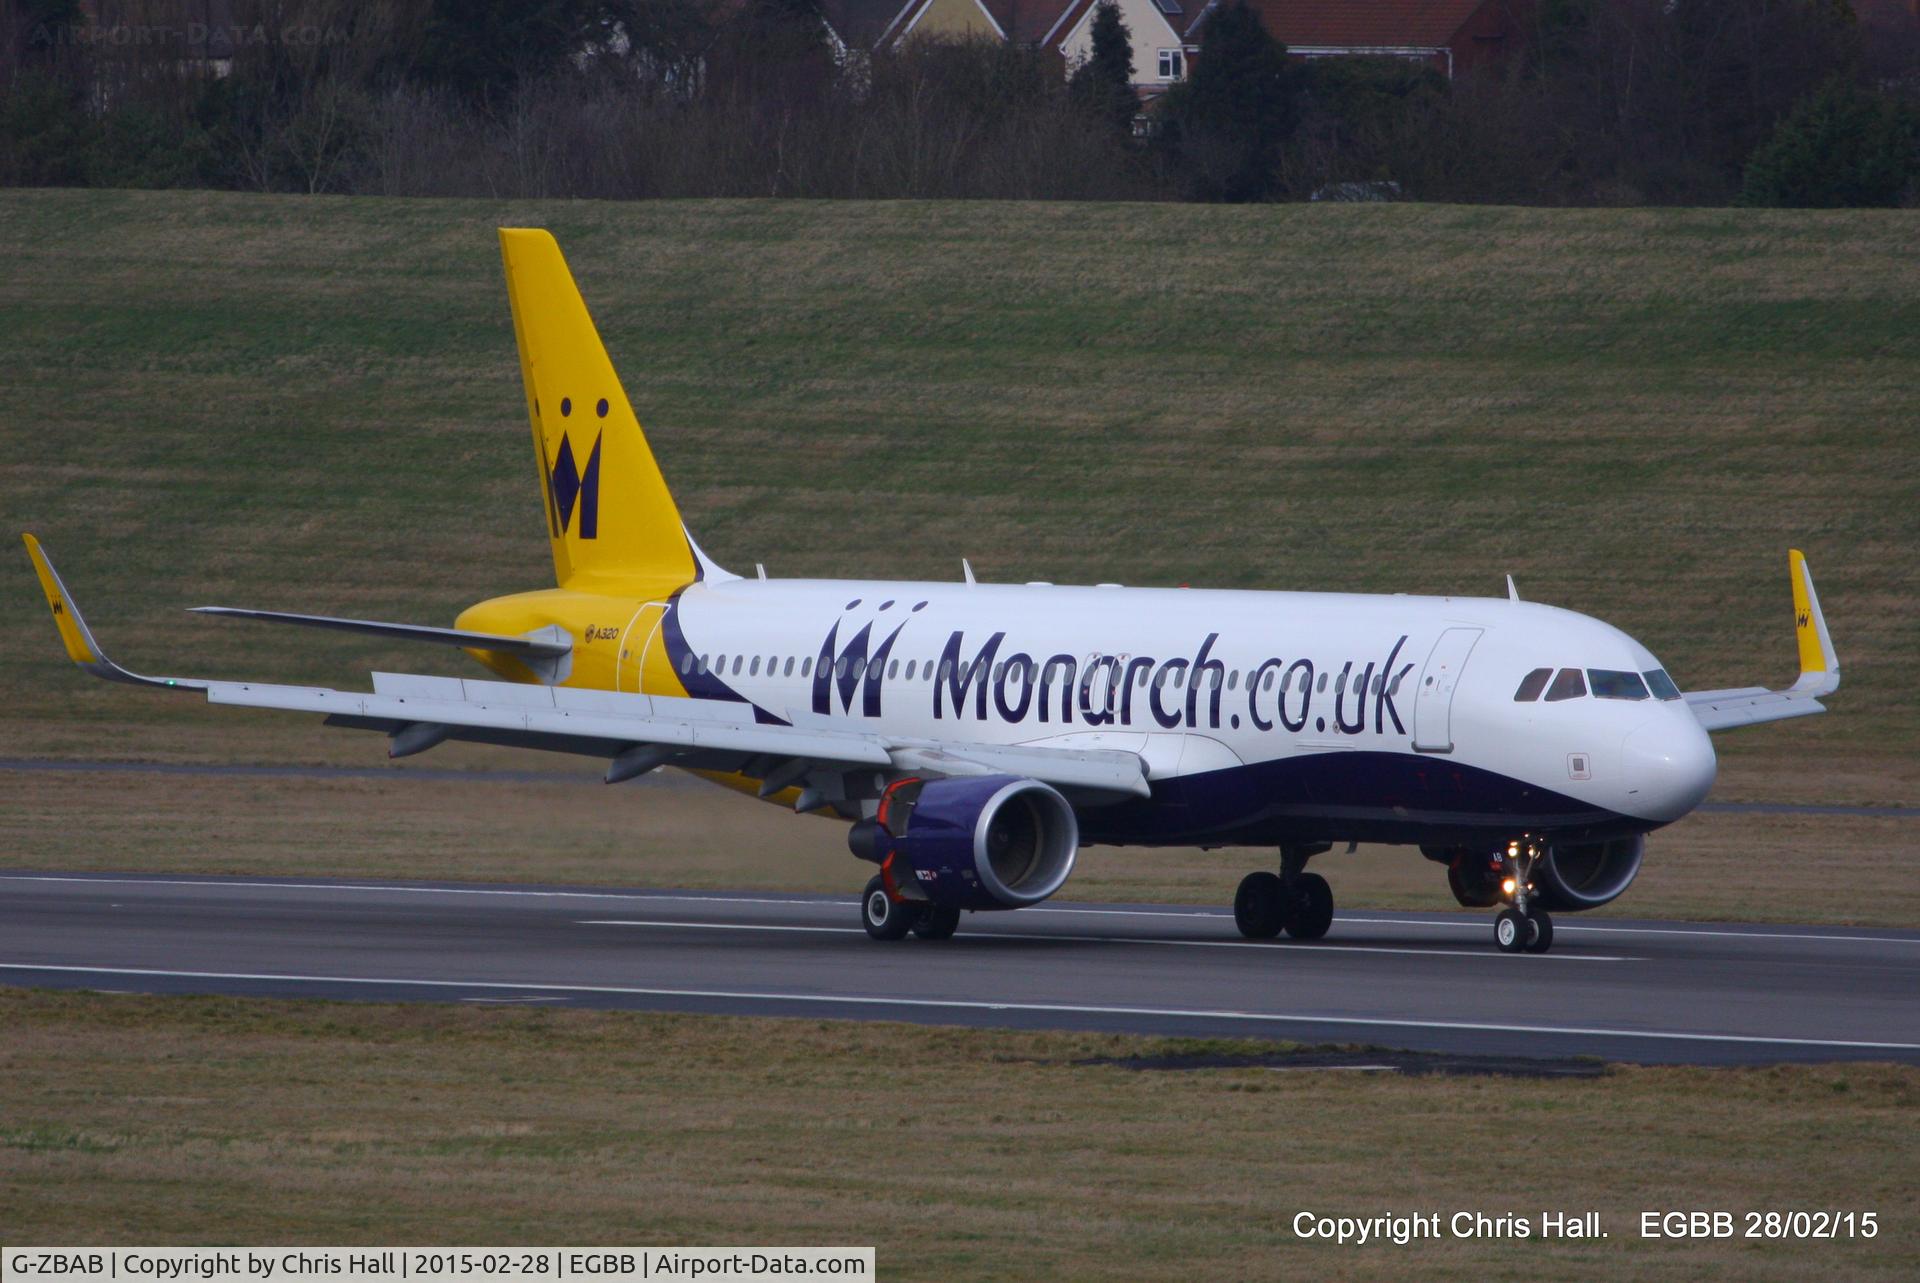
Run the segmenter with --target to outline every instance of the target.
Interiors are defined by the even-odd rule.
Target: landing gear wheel
[[[1527,919],[1516,910],[1509,908],[1501,911],[1496,917],[1494,925],[1494,934],[1497,947],[1503,952],[1514,953],[1523,951],[1527,946],[1531,933]]]
[[[1553,927],[1551,918],[1545,910],[1533,909],[1528,918],[1531,930],[1524,950],[1529,953],[1542,954],[1548,952],[1552,945],[1553,937]]]
[[[1287,896],[1283,881],[1273,872],[1258,871],[1247,875],[1240,883],[1234,899],[1233,908],[1236,925],[1243,936],[1249,939],[1272,939],[1279,934],[1286,923]]]
[[[1294,882],[1292,911],[1288,916],[1285,926],[1287,933],[1298,940],[1315,940],[1324,937],[1330,927],[1334,914],[1334,901],[1330,886],[1322,876],[1311,873],[1300,873]]]
[[[888,894],[881,876],[874,876],[867,885],[862,897],[862,919],[867,933],[876,940],[891,941],[902,939],[915,926],[921,915],[922,906],[893,900]]]
[[[918,919],[912,926],[912,932],[919,938],[927,940],[948,940],[955,934],[960,918],[961,910],[957,908],[930,906],[922,911]]]

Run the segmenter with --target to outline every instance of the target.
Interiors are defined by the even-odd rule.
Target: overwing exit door
[[[1441,634],[1428,657],[1418,686],[1415,705],[1414,748],[1418,751],[1443,753],[1452,751],[1450,710],[1459,677],[1470,653],[1484,630],[1474,628],[1450,628]]]

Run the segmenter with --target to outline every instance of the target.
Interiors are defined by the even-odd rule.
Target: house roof
[[[1274,37],[1289,47],[1436,48],[1448,45],[1461,28],[1488,0],[1245,0]],[[1188,38],[1196,38],[1206,15],[1221,7],[1221,0],[1211,0],[1187,28]]]
[[[924,0],[820,0],[821,10],[835,33],[848,48],[872,49],[905,11],[920,8]]]
[[[1010,38],[1021,43],[1036,43],[1045,38],[1068,10],[1080,8],[1083,0],[985,0],[985,4]]]

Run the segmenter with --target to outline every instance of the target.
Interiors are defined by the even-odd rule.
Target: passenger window
[[[680,671],[683,675],[690,674],[694,661],[694,656],[690,653],[683,656],[680,665]]]
[[[1317,686],[1318,693],[1324,693],[1326,689],[1329,677],[1328,673],[1322,672],[1319,676]]]
[[[1559,671],[1548,690],[1545,697],[1548,702],[1560,701],[1582,697],[1586,694],[1586,686],[1581,670],[1574,668],[1566,668]]]
[[[1268,669],[1262,682],[1262,689],[1268,691],[1272,690],[1275,680],[1275,675],[1274,670]]]
[[[1655,698],[1664,701],[1681,699],[1682,694],[1664,669],[1648,670],[1643,674]]]
[[[1649,697],[1646,685],[1639,673],[1631,671],[1603,670],[1587,670],[1592,692],[1597,698],[1633,700],[1643,700]]]
[[[733,665],[732,669],[733,675],[737,676],[741,673],[742,667],[742,657],[736,655],[733,661]]]
[[[1521,681],[1514,697],[1515,702],[1530,702],[1536,700],[1545,688],[1553,670],[1549,668],[1538,668],[1528,673]]]
[[[1227,689],[1230,691],[1237,689],[1238,679],[1238,670],[1236,669],[1229,673],[1227,681]]]
[[[752,661],[749,671],[749,676],[757,676],[760,668],[760,658],[756,655]]]
[[[696,667],[699,674],[704,675],[708,673],[709,669],[708,657],[704,654],[698,657]]]
[[[1372,693],[1376,696],[1383,694],[1385,683],[1385,679],[1384,672],[1374,677],[1372,684]]]
[[[800,673],[803,678],[811,675],[813,661],[813,657],[804,657],[801,662]]]
[[[794,658],[790,656],[785,659],[783,676],[789,677],[793,676],[795,664]]]

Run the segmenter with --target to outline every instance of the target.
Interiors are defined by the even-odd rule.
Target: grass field
[[[1564,211],[1398,206],[1367,208],[765,202],[503,203],[276,198],[223,193],[0,192],[1,511],[44,536],[108,641],[141,667],[344,681],[373,665],[426,667],[437,653],[188,617],[177,607],[211,601],[444,623],[475,598],[551,582],[493,227],[546,224],[560,237],[693,530],[722,562],[776,573],[956,577],[963,552],[986,578],[1498,594],[1509,570],[1528,596],[1604,615],[1645,640],[1694,688],[1783,680],[1793,664],[1784,549],[1807,549],[1847,672],[1837,716],[1725,737],[1725,796],[1742,796],[1747,764],[1793,765],[1799,799],[1920,802],[1920,649],[1914,634],[1920,541],[1920,218],[1911,212]],[[364,760],[367,749],[293,719],[255,721],[88,683],[63,668],[22,558],[0,581],[0,737],[15,753]]]
[[[135,668],[355,684],[368,668],[433,671],[440,653],[189,617],[179,606],[220,603],[444,623],[470,600],[551,583],[493,227],[544,224],[559,235],[692,528],[723,563],[785,574],[957,577],[962,554],[987,578],[1497,594],[1511,571],[1526,595],[1602,615],[1644,639],[1690,687],[1784,681],[1793,667],[1784,548],[1806,548],[1847,673],[1834,715],[1723,736],[1720,799],[1919,805],[1920,225],[1913,213],[714,202],[611,205],[260,198],[224,193],[0,192],[0,513],[44,537],[106,643]],[[1238,1068],[1152,1074],[1080,1061],[1169,1050],[1148,1040],[599,1013],[0,993],[0,1241],[878,1242],[885,1277],[1379,1277],[1912,1278],[1916,1269],[1915,1069],[1865,1066],[1727,1071],[1615,1069],[1599,1080],[1415,1079]],[[334,780],[0,772],[0,866],[487,878],[846,891],[861,879],[838,830],[701,786]],[[1911,820],[1698,815],[1656,836],[1640,884],[1610,912],[1911,925],[1920,920]],[[379,739],[93,682],[65,664],[22,554],[0,590],[0,756],[377,764]],[[1315,1250],[1292,1240],[1292,1212],[1592,1209],[1606,1215],[1610,1242]],[[1664,1207],[1879,1209],[1878,1239],[1805,1245],[1639,1242],[1636,1212]],[[1088,850],[1067,895],[1222,903],[1259,854]],[[1343,906],[1450,907],[1438,870],[1405,851],[1323,860]],[[422,764],[581,771],[591,766],[448,745]]]
[[[1191,1045],[1143,1039],[585,1012],[138,998],[0,990],[0,1233],[11,1243],[875,1243],[883,1278],[1292,1278],[1307,1273],[1392,1278],[1909,1279],[1920,1266],[1920,1168],[1912,1142],[1920,1069],[1885,1066],[1784,1067],[1734,1071],[1617,1068],[1597,1079],[1423,1078],[1251,1067],[1149,1073],[1085,1060],[1194,1051]],[[1545,1209],[1600,1210],[1607,1241],[1451,1242],[1340,1248],[1298,1242],[1290,1226],[1299,1210],[1344,1215],[1466,1210],[1538,1216]],[[1881,1231],[1871,1240],[1790,1243],[1641,1241],[1638,1212],[1656,1209],[1822,1209],[1878,1210]],[[1274,1050],[1209,1043],[1204,1051]]]
[[[17,791],[0,813],[0,868],[358,877],[408,877],[816,892],[847,895],[848,910],[872,869],[849,856],[843,824],[795,816],[685,776],[665,775],[644,785],[603,786],[592,778],[570,782],[254,778],[38,773],[4,775]],[[1920,826],[1905,818],[1697,814],[1658,834],[1633,888],[1598,915],[1907,926],[1920,922],[1920,886],[1912,864]],[[1264,852],[1090,848],[1082,852],[1063,899],[1229,905],[1241,875],[1275,861]],[[1441,868],[1405,847],[1365,847],[1316,860],[1343,908],[1455,909]]]

